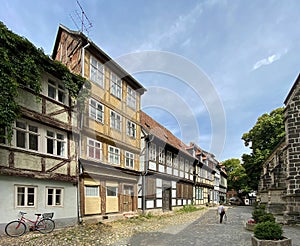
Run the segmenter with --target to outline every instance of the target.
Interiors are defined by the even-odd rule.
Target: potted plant
[[[262,222],[257,224],[254,228],[254,236],[252,236],[252,245],[255,246],[285,246],[292,246],[292,242],[291,239],[290,239],[283,237],[283,233],[282,226],[279,224],[273,221],[265,221],[267,222]]]
[[[247,221],[246,224],[245,228],[250,231],[253,231],[256,224],[256,221],[253,219],[251,219]]]
[[[246,229],[252,231],[254,230],[255,225],[259,223],[268,221],[275,222],[275,218],[272,213],[267,213],[263,207],[257,207],[252,213],[252,219],[248,220],[246,223]]]

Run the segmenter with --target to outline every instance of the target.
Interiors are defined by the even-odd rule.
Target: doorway
[[[162,192],[162,196],[163,200],[162,203],[162,207],[163,211],[167,211],[171,210],[171,188],[169,187],[164,187],[164,188]]]
[[[128,212],[133,211],[133,205],[134,195],[133,186],[125,185],[124,188],[124,193],[123,206],[123,210],[124,212]]]

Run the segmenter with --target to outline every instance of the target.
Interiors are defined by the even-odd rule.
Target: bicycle
[[[27,228],[27,224],[31,224],[29,227],[29,231],[39,231],[39,232],[44,234],[49,233],[53,231],[55,227],[55,223],[52,219],[54,213],[46,213],[42,214],[38,213],[34,214],[37,216],[35,222],[34,220],[26,219],[24,215],[28,213],[20,211],[21,218],[17,219],[19,220],[12,221],[7,224],[5,228],[5,231],[7,235],[13,237],[17,237],[21,236],[26,232]]]

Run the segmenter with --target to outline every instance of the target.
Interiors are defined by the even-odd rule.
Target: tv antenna
[[[76,26],[78,30],[82,32],[87,32],[85,33],[89,34],[89,29],[93,27],[92,23],[91,22],[87,16],[85,12],[80,4],[78,0],[76,1],[79,7],[81,12],[80,12],[77,10],[74,11],[73,15],[71,14],[70,16],[73,22]],[[80,23],[80,26],[77,24]]]

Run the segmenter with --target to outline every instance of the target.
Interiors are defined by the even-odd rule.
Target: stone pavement
[[[251,218],[252,207],[242,206],[238,207],[227,208],[227,221],[221,225],[218,221],[218,217],[216,213],[216,208],[212,208],[201,217],[196,219],[191,223],[172,226],[169,226],[163,229],[157,231],[141,233],[134,235],[132,238],[120,241],[113,245],[152,246],[178,246],[186,245],[229,246],[251,246],[251,237],[253,233],[251,231],[247,231],[244,227],[246,221]],[[293,245],[300,246],[300,227],[284,226],[285,236],[292,238]]]

